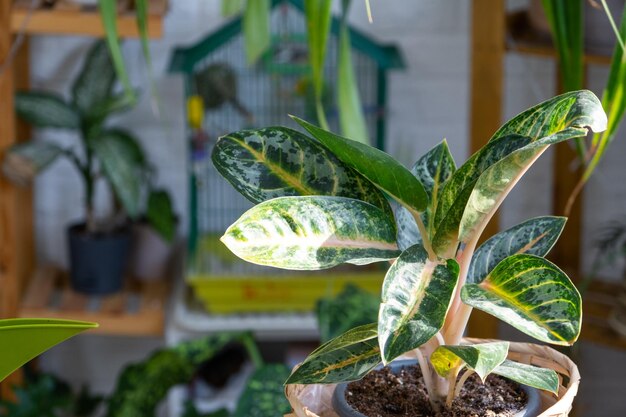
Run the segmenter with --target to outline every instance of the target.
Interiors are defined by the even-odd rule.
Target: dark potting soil
[[[526,405],[527,401],[526,393],[515,383],[495,375],[490,375],[483,384],[477,376],[473,375],[467,379],[459,395],[454,401],[451,408],[437,414],[433,411],[427,398],[427,393],[420,369],[417,365],[402,368],[398,374],[393,374],[389,368],[384,368],[370,373],[361,380],[350,383],[346,390],[346,399],[352,407],[368,417],[508,417],[512,416]]]

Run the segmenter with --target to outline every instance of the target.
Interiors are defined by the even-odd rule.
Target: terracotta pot
[[[130,268],[132,276],[142,281],[153,281],[165,278],[170,261],[172,256],[174,244],[165,240],[146,223],[141,222],[133,225],[133,245]]]
[[[553,369],[561,376],[560,381],[569,380],[566,386],[560,385],[557,398],[549,393],[541,392],[541,413],[536,417],[563,417],[568,416],[571,410],[573,400],[577,392],[580,379],[580,375],[577,366],[566,356],[549,347],[534,344],[510,343],[510,348],[508,358],[518,362]],[[285,417],[339,417],[333,408],[332,398],[336,385],[287,385],[286,390],[286,395],[294,411]],[[495,341],[491,340],[465,339],[469,343],[481,343]]]
[[[591,2],[584,0],[569,0],[572,1],[584,1],[584,40],[586,50],[591,53],[606,55],[611,55],[616,42],[616,37],[612,30],[607,17],[602,7],[594,7]],[[528,11],[529,20],[535,31],[549,36],[550,32],[550,27],[545,15],[541,4],[541,0],[531,0]],[[619,23],[625,4],[625,0],[607,0],[607,4],[615,20]]]

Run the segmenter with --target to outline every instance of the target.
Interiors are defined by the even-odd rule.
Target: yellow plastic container
[[[351,283],[374,294],[380,294],[385,271],[377,267],[339,267],[323,271],[307,272],[289,271],[249,264],[231,254],[215,236],[206,236],[200,243],[195,255],[189,262],[186,280],[193,290],[196,296],[203,304],[209,312],[217,314],[267,312],[286,312],[290,311],[301,312],[312,311],[319,299],[333,296],[342,291],[347,284]]]

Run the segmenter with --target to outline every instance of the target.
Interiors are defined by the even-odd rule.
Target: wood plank
[[[26,28],[26,33],[31,34],[83,35],[88,36],[101,37],[105,34],[100,15],[94,12],[58,10],[51,10],[41,9],[34,12],[31,16]],[[117,20],[119,36],[125,38],[138,38],[139,34],[135,16],[131,14],[119,15]],[[154,39],[162,37],[163,31],[163,17],[159,15],[148,15],[148,38]],[[13,11],[10,22],[10,26],[13,32],[17,33],[21,28],[24,20],[29,13],[25,10],[20,8]]]
[[[504,58],[505,50],[505,0],[472,0],[471,78],[470,129],[470,152],[474,152],[483,146],[500,126],[502,117],[503,87]],[[488,338],[498,338],[499,321],[492,316],[480,311],[474,310],[468,324],[468,333],[471,337]],[[497,213],[485,230],[483,236],[486,238],[498,232],[499,227]]]
[[[50,303],[55,287],[55,282],[59,272],[57,267],[49,265],[44,267],[38,268],[34,275],[34,277],[31,281],[29,286],[26,290],[22,303],[22,308],[35,309],[42,309],[47,308]]]

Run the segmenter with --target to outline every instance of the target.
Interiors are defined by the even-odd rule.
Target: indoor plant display
[[[550,145],[606,129],[606,117],[598,98],[587,90],[563,94],[527,110],[501,127],[486,145],[457,169],[444,141],[420,158],[411,171],[380,150],[332,134],[297,118],[297,122],[316,139],[283,127],[233,133],[219,139],[213,151],[213,163],[238,191],[257,204],[228,228],[222,240],[237,256],[254,263],[288,269],[309,270],[329,268],[342,263],[363,264],[380,261],[391,261],[383,286],[378,322],[354,328],[324,344],[310,355],[288,378],[287,394],[297,416],[335,415],[327,397],[334,383],[358,380],[382,363],[387,364],[406,353],[417,358],[431,410],[441,413],[457,402],[455,398],[469,376],[475,374],[483,381],[491,372],[521,384],[556,393],[561,400],[550,409],[549,415],[567,415],[577,388],[579,372],[566,357],[547,347],[500,342],[464,341],[462,337],[473,307],[491,314],[540,341],[560,345],[574,344],[581,329],[581,297],[573,284],[559,268],[544,258],[561,233],[565,219],[558,217],[537,217],[498,234],[477,248],[477,243],[490,218],[525,171]],[[565,374],[569,369],[569,389],[560,389],[556,372],[531,365],[552,366]]]
[[[78,291],[95,294],[111,293],[120,289],[130,243],[130,233],[126,216],[135,219],[145,207],[150,221],[171,237],[174,217],[171,211],[171,204],[163,204],[162,192],[158,192],[159,198],[152,198],[152,169],[149,165],[137,140],[128,132],[107,126],[106,120],[113,113],[128,109],[129,105],[125,94],[113,92],[116,77],[109,53],[103,42],[96,42],[89,52],[82,69],[72,86],[71,100],[67,101],[61,95],[39,91],[19,92],[16,96],[15,104],[17,115],[35,127],[73,130],[79,133],[81,149],[63,147],[47,141],[33,140],[21,143],[9,149],[3,162],[3,172],[16,182],[27,182],[61,156],[66,157],[75,167],[83,180],[85,191],[85,221],[68,228],[72,285]],[[107,219],[98,219],[95,212],[94,201],[96,185],[102,179],[109,184],[115,199],[116,213]],[[154,201],[158,202],[157,206],[149,206]]]

